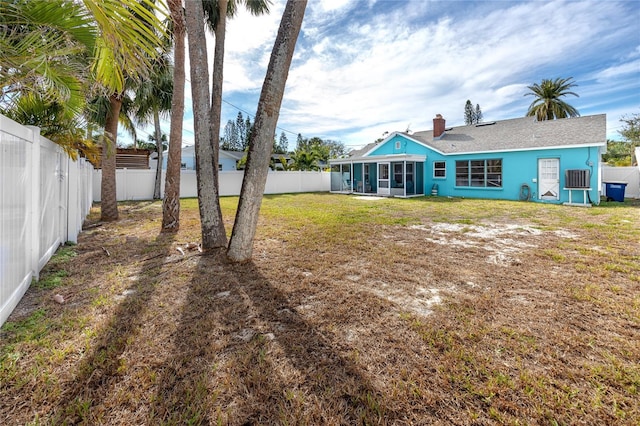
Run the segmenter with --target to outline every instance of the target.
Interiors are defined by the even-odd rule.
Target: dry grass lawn
[[[386,424],[403,425],[448,424],[640,425],[640,202],[608,203],[588,209],[530,203],[432,198],[379,200],[328,194],[266,196],[263,204],[252,263],[228,264],[220,255],[204,256],[185,245],[200,240],[197,200],[183,200],[181,231],[176,235],[159,235],[161,202],[122,203],[120,222],[99,224],[95,208],[77,245],[61,249],[0,331],[0,424],[114,424],[333,425]],[[224,198],[223,209],[229,231],[238,198]],[[63,305],[53,300],[56,294],[64,296]]]

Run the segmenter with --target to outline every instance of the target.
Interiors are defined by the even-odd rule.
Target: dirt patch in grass
[[[200,239],[195,200],[183,201],[181,231],[176,235],[159,235],[161,203],[131,203],[120,205],[121,221],[88,228],[61,261],[53,262],[46,273],[60,279],[52,286],[32,286],[0,334],[0,424],[233,424],[640,424],[640,203],[583,209],[535,204],[473,200],[385,199],[368,204],[349,196],[303,194],[265,197],[251,264],[228,264],[220,253],[203,256],[192,243]],[[224,218],[232,218],[237,199],[223,199]],[[52,300],[54,294],[64,295],[64,305]],[[87,225],[95,224],[95,211]]]

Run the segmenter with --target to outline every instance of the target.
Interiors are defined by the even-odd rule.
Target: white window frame
[[[446,161],[433,161],[433,178],[436,179],[446,179]],[[438,176],[435,171],[440,171],[444,172],[442,176]],[[442,163],[443,167],[436,167],[436,163],[437,165],[438,163]]]

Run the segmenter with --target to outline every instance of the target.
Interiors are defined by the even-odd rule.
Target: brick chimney
[[[436,114],[436,116],[433,120],[433,137],[436,138],[440,137],[445,131],[445,120],[442,116],[441,114]]]

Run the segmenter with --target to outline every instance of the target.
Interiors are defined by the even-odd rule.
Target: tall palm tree
[[[220,142],[219,140],[221,121],[221,108],[222,100],[224,57],[226,30],[226,22],[227,18],[233,18],[237,12],[239,4],[243,4],[248,11],[254,16],[269,13],[270,0],[202,0],[203,4],[203,9],[207,20],[207,24],[215,37],[214,58],[212,72],[211,115],[212,136],[213,138],[211,142],[214,154],[214,164],[218,164],[219,146]],[[217,185],[218,180],[216,176],[215,180]]]
[[[255,233],[268,172],[275,131],[290,66],[308,0],[288,0],[286,4],[265,77],[257,110],[253,130],[251,134],[248,157],[237,212],[227,253],[227,257],[232,261],[239,262],[247,261],[251,258]]]
[[[148,124],[153,123],[154,127],[154,137],[158,158],[154,188],[153,199],[161,199],[160,195],[163,160],[162,133],[160,126],[160,117],[168,116],[171,110],[173,87],[173,69],[166,55],[161,55],[156,61],[153,72],[148,79],[146,79],[139,84],[135,91],[134,107],[135,109],[135,120],[140,124]]]
[[[182,5],[182,0],[168,0],[168,6],[171,20],[174,51],[173,91],[171,105],[171,118],[169,144],[166,175],[165,180],[165,193],[163,201],[163,207],[162,232],[175,232],[179,230],[180,222],[180,174],[183,120],[184,108],[185,64],[185,40],[186,30]]]
[[[118,220],[115,169],[115,155],[109,155],[115,152],[118,122],[127,79],[140,80],[151,73],[153,63],[163,46],[161,40],[165,31],[156,12],[160,12],[156,5],[148,0],[83,0],[85,5],[92,13],[100,30],[99,42],[93,69],[97,80],[104,88],[109,97],[110,104],[105,122],[103,142],[101,193],[101,220],[108,221]]]
[[[572,82],[573,77],[567,78],[556,78],[555,80],[545,79],[539,84],[536,83],[526,87],[531,91],[524,96],[535,96],[535,100],[531,104],[527,112],[526,116],[535,116],[538,121],[551,120],[558,118],[576,117],[580,115],[578,111],[572,106],[562,100],[561,98],[568,95],[579,97],[575,92],[569,91],[573,87],[578,85]]]
[[[226,247],[227,241],[219,200],[218,163],[222,92],[225,35],[227,13],[234,14],[238,3],[244,3],[250,11],[262,4],[266,10],[267,1],[263,0],[203,0],[185,2],[186,21],[189,37],[189,54],[191,66],[191,79],[194,119],[196,164],[203,250]],[[202,24],[205,15],[215,34],[215,43],[213,73],[213,82],[210,104],[209,96],[206,42]]]
[[[219,200],[218,187],[215,181],[217,166],[214,162],[214,154],[212,145],[209,86],[208,59],[204,26],[204,13],[201,1],[186,1],[185,6],[185,21],[188,33],[188,46],[190,66],[194,127],[194,138],[195,144],[198,200],[201,225],[202,247],[205,251],[226,246],[226,235]]]

